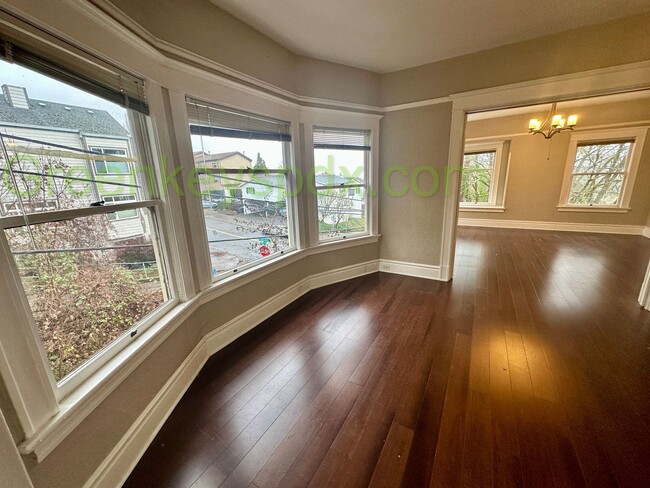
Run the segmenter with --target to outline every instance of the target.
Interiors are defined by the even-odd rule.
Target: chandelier
[[[568,130],[573,130],[573,129],[577,122],[577,115],[569,115],[566,120],[563,115],[556,113],[557,104],[553,103],[550,111],[543,123],[537,119],[531,119],[529,122],[529,134],[541,134],[547,139],[549,139],[558,133]]]

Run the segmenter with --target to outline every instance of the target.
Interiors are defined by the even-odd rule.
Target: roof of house
[[[220,161],[234,155],[239,155],[244,158],[250,162],[253,160],[239,151],[234,151],[218,153],[208,153],[201,151],[197,151],[193,153],[195,161],[200,160],[208,162]]]
[[[121,125],[105,110],[69,105],[28,98],[29,109],[12,107],[4,97],[0,95],[0,123],[11,125],[24,125],[57,128],[79,131],[84,134],[91,134],[129,138],[129,132]]]

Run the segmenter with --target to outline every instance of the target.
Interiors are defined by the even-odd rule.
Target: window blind
[[[211,104],[194,99],[187,98],[187,108],[191,135],[197,135],[281,141],[291,141],[290,124],[287,122],[250,113],[239,111],[225,107]]]
[[[0,54],[6,61],[18,64],[76,87],[119,105],[149,115],[149,109],[145,93],[145,84],[143,80],[72,45],[57,37],[38,29],[38,38],[24,33],[28,24],[3,12],[0,18]],[[32,32],[36,27],[28,26]]]
[[[370,139],[371,132],[364,130],[335,129],[315,127],[313,134],[314,149],[332,149],[355,150],[371,150]]]

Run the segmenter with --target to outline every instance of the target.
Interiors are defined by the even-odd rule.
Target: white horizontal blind
[[[314,127],[313,136],[314,148],[319,149],[366,150],[371,150],[370,139],[371,132],[363,130],[337,129],[330,128]]]
[[[282,141],[291,141],[290,124],[284,121],[236,110],[190,98],[187,98],[187,108],[191,134],[196,135]]]

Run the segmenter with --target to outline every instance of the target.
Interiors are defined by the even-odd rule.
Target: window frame
[[[557,207],[558,211],[607,212],[624,213],[630,210],[630,203],[638,169],[647,133],[647,127],[633,127],[627,128],[579,132],[571,135],[565,168],[559,203]],[[625,166],[618,203],[614,205],[593,205],[573,204],[569,203],[570,192],[575,174],[574,168],[578,145],[586,145],[607,142],[615,143],[633,140],[630,149]]]
[[[316,201],[315,212],[314,217],[316,230],[315,234],[318,244],[325,244],[343,240],[369,236],[372,235],[371,192],[374,188],[371,184],[373,169],[373,162],[374,137],[375,133],[372,129],[355,127],[322,125],[312,125],[310,130],[311,154],[311,167],[310,175],[313,174],[313,180],[310,184],[314,191],[314,197]],[[352,184],[330,185],[319,185],[316,180],[315,161],[315,152],[318,148],[314,147],[314,130],[342,130],[364,132],[369,132],[368,141],[370,148],[362,150],[364,154],[364,183]],[[318,211],[318,194],[319,190],[341,189],[348,189],[345,196],[349,196],[349,190],[352,189],[362,188],[364,192],[363,214],[365,218],[365,230],[360,232],[354,232],[331,237],[322,238],[319,226]],[[356,149],[346,149],[349,150],[358,150]]]
[[[245,272],[250,272],[268,265],[284,256],[302,248],[302,242],[299,233],[296,175],[292,169],[297,167],[295,155],[299,144],[298,120],[287,112],[270,110],[265,111],[255,107],[225,103],[221,100],[216,100],[187,93],[175,93],[172,103],[172,114],[184,123],[178,129],[183,134],[176,133],[186,145],[181,151],[193,155],[194,151],[191,139],[189,115],[187,108],[188,101],[192,100],[238,112],[277,120],[289,124],[290,141],[281,141],[284,167],[279,169],[255,169],[201,168],[197,174],[199,178],[201,174],[226,175],[230,174],[237,175],[250,174],[277,175],[281,174],[285,176],[285,191],[286,211],[288,223],[287,228],[290,239],[290,246],[279,252],[261,257],[236,268],[222,272],[216,276],[212,276],[212,268],[206,223],[203,212],[203,193],[200,188],[200,179],[196,178],[194,183],[199,185],[198,191],[192,191],[193,195],[188,195],[190,210],[200,211],[201,219],[193,219],[198,226],[195,231],[201,230],[201,238],[197,244],[201,249],[197,261],[198,272],[202,290],[233,279]],[[194,158],[187,159],[186,167],[188,171],[193,172],[197,170]],[[228,189],[228,190],[232,197],[232,189]]]
[[[46,397],[51,395],[56,404],[50,409],[57,409],[61,401],[69,396],[110,361],[179,303],[174,275],[170,268],[172,258],[166,244],[165,233],[165,225],[162,220],[164,203],[159,194],[160,177],[157,177],[151,195],[146,199],[108,205],[82,207],[30,213],[24,215],[9,215],[0,217],[0,245],[3,249],[2,253],[10,263],[9,284],[19,298],[16,302],[18,318],[17,328],[27,335],[35,354],[39,357],[37,367],[42,378],[46,380],[51,392],[45,392]],[[149,209],[152,214],[151,227],[153,245],[159,247],[163,269],[166,300],[157,308],[143,317],[138,323],[101,349],[77,367],[57,383],[51,370],[16,263],[5,235],[6,229],[104,214],[143,208]],[[141,113],[130,110],[126,112],[133,130],[133,143],[144,148],[152,145],[151,134],[151,119]],[[139,158],[140,163],[150,167],[154,174],[159,174],[150,155],[153,151],[145,151]],[[19,413],[27,419],[31,412],[30,405],[24,405],[26,411]],[[36,432],[24,427],[28,438]],[[33,369],[35,365],[23,362],[22,367]],[[6,334],[1,334],[2,344],[6,342]],[[21,364],[10,365],[12,371]],[[30,387],[29,384],[19,388]],[[24,361],[32,361],[31,357]]]
[[[498,201],[500,189],[500,182],[502,175],[502,164],[505,141],[496,141],[498,142],[478,143],[466,143],[463,152],[463,168],[461,168],[461,192],[462,190],[462,173],[464,170],[464,159],[465,155],[470,154],[493,152],[495,153],[495,160],[492,172],[488,202],[483,202],[475,203],[459,201],[459,207],[460,211],[489,209],[493,210],[505,208],[503,204],[499,206]],[[507,184],[507,178],[505,179],[503,193],[503,198],[505,203],[505,187]],[[459,192],[459,200],[461,195]]]

